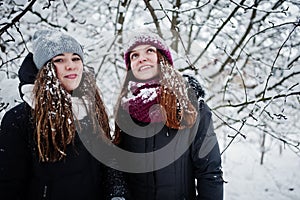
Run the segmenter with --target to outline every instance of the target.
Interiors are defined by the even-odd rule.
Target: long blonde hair
[[[71,96],[61,85],[56,75],[55,65],[51,62],[48,62],[38,73],[34,88],[35,100],[35,106],[32,112],[36,129],[34,134],[37,145],[39,158],[43,162],[54,162],[60,160],[66,156],[66,148],[68,144],[74,143],[74,141],[76,130],[76,126],[72,108]],[[98,132],[100,135],[110,139],[110,130],[107,113],[106,113],[104,104],[100,96],[100,93],[92,73],[84,70],[81,82],[78,88],[80,94],[87,98],[90,103],[91,108],[89,110],[88,116],[91,116],[92,122],[94,126],[100,125],[103,131]]]

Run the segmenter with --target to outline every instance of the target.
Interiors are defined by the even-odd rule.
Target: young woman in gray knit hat
[[[210,109],[202,98],[204,94],[199,83],[189,76],[190,85],[186,80],[173,66],[173,60],[169,49],[164,40],[156,34],[149,31],[134,32],[125,43],[124,57],[127,73],[116,107],[115,136],[118,140],[120,148],[128,152],[126,161],[132,164],[120,163],[126,173],[126,180],[133,199],[154,200],[170,200],[181,199],[192,200],[196,199],[203,200],[223,200],[223,184],[220,153],[217,139],[213,127]]]
[[[24,102],[9,110],[2,119],[0,137],[0,199],[22,200],[36,200],[46,199],[57,200],[81,200],[120,199],[126,196],[125,184],[121,173],[105,166],[93,157],[87,148],[90,143],[96,144],[100,140],[110,141],[110,131],[108,119],[94,75],[83,65],[84,55],[82,47],[74,38],[59,31],[45,30],[35,32],[33,39],[33,54],[29,54],[25,59],[19,71],[21,97],[23,98]]]

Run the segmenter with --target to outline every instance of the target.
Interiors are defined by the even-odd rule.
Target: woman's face
[[[83,70],[83,63],[80,56],[76,54],[72,53],[64,53],[58,55],[53,58],[52,59],[52,63],[53,62],[56,68],[56,70],[57,76],[60,81],[62,86],[69,92],[70,92],[77,88],[81,82]]]
[[[159,71],[158,65],[157,50],[156,48],[150,45],[139,45],[132,50],[130,54],[130,58],[131,68],[132,72],[136,79],[143,80],[147,80],[153,78],[158,75]]]

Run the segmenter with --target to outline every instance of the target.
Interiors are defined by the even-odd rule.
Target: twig
[[[0,36],[12,26],[22,18],[26,13],[28,11],[32,8],[33,4],[37,1],[36,0],[32,0],[24,10],[18,15],[14,18],[13,18],[11,22],[6,24],[5,26],[0,29]]]
[[[290,96],[295,96],[300,95],[300,91],[296,91],[298,92],[294,92],[287,94],[281,94],[271,97],[264,97],[263,99],[263,97],[257,100],[248,101],[238,104],[232,104],[230,103],[226,105],[221,105],[213,108],[213,110],[216,110],[220,108],[229,107],[240,107],[253,104],[257,102],[261,102],[268,101],[272,99],[276,99],[284,97],[284,98]]]
[[[269,76],[268,75],[267,80],[263,91],[262,98],[264,98],[268,85],[269,82],[271,77],[272,77],[273,73],[273,70],[276,62],[278,58],[283,47],[287,41],[288,41],[292,34],[295,30],[300,24],[300,23],[299,23],[295,25],[292,30],[289,34],[288,36],[279,49],[275,58],[273,62]]]

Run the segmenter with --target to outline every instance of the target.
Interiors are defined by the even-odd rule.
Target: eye
[[[63,62],[63,59],[61,58],[55,58],[52,60],[54,63],[58,63]]]
[[[138,57],[138,53],[133,53],[130,55],[130,59],[133,60],[137,58]]]
[[[156,53],[156,49],[153,47],[151,47],[147,49],[147,52],[150,53]]]
[[[81,61],[81,58],[78,56],[76,56],[72,58],[72,61],[76,62],[77,61]]]

